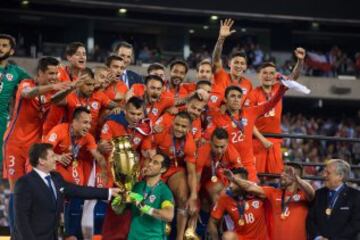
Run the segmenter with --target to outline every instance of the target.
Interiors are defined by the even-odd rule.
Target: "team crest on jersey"
[[[246,88],[241,88],[244,96],[245,95],[246,95],[248,91],[247,90]]]
[[[295,194],[293,197],[294,201],[296,201],[296,202],[300,200],[300,195],[299,194]]]
[[[5,75],[7,76],[6,77],[8,81],[12,81],[14,77],[13,74],[9,73]]]
[[[99,103],[97,101],[93,101],[95,102],[92,102],[91,106],[94,110],[98,110],[99,106]]]
[[[246,107],[250,106],[250,100],[248,99],[246,99],[244,103],[244,106],[248,106]]]
[[[137,137],[136,136],[133,140],[134,144],[137,145],[141,142],[141,139]]]
[[[57,138],[57,134],[56,133],[52,133],[49,138],[48,140],[51,142],[55,142]]]
[[[248,119],[246,118],[242,118],[242,121],[241,119],[243,126],[249,125],[248,124]]]
[[[109,129],[109,128],[108,124],[104,124],[103,128],[102,129],[102,133],[107,133]]]
[[[192,128],[192,134],[195,135],[197,133],[198,129],[196,128]]]
[[[157,115],[159,111],[158,110],[157,108],[153,108],[152,111],[153,114],[156,115]]]
[[[156,201],[156,196],[154,195],[150,195],[149,198],[150,203],[154,203],[155,199]]]
[[[257,209],[261,206],[260,205],[259,201],[253,201],[252,204],[253,208]]]
[[[15,174],[15,169],[13,168],[9,168],[8,173],[8,174],[12,176],[13,175]]]
[[[211,95],[210,100],[213,104],[214,103],[218,100],[218,97],[215,95]]]

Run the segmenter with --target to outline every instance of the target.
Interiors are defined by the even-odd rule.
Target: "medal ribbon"
[[[180,156],[181,151],[184,147],[185,143],[185,139],[181,139],[180,146],[179,148],[176,148],[176,139],[174,135],[173,138],[173,144],[174,150],[175,160],[175,164],[176,168],[178,165],[178,161],[177,160],[179,154]]]
[[[243,195],[242,194],[238,197],[237,202],[237,207],[239,214],[240,219],[244,219],[245,207],[246,201]]]
[[[76,161],[78,157],[80,148],[80,145],[75,143],[75,137],[74,132],[71,126],[70,128],[70,132],[71,148],[71,152],[73,157],[73,161],[74,160]]]
[[[228,110],[227,109],[226,113],[231,119],[231,121],[235,124],[237,128],[243,132],[244,132],[244,126],[242,122],[242,118],[241,113],[240,111],[240,117],[239,121],[234,118]]]
[[[294,193],[289,197],[287,201],[285,201],[286,190],[285,189],[282,191],[281,202],[281,213],[284,214],[285,214],[286,210],[286,209],[291,201],[294,195]]]
[[[336,202],[340,194],[344,188],[345,184],[343,184],[339,190],[334,192],[333,195],[332,193],[331,195],[329,190],[328,201],[328,209],[333,209]]]

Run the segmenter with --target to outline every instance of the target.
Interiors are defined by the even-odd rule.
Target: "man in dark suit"
[[[349,175],[350,171],[350,165],[343,160],[338,159],[334,159],[327,162],[324,172],[325,187],[321,188],[316,191],[315,198],[310,209],[307,221],[307,227],[309,239],[314,240],[324,240],[328,239],[333,240],[355,240],[357,235],[360,233],[360,191],[348,186],[345,182]]]
[[[114,50],[117,55],[121,57],[124,61],[125,65],[125,70],[122,76],[122,79],[129,89],[130,89],[132,85],[136,83],[140,83],[143,84],[144,82],[143,77],[135,72],[128,69],[129,64],[130,65],[134,58],[134,51],[133,47],[130,43],[123,41],[118,44],[117,45]]]
[[[36,143],[31,147],[29,155],[30,160],[33,170],[29,173],[18,180],[15,186],[14,194],[15,210],[15,230],[12,239],[17,240],[57,240],[57,231],[59,226],[60,214],[62,210],[64,201],[64,196],[74,197],[78,197],[86,199],[109,199],[119,193],[119,189],[114,188],[110,189],[102,189],[98,188],[82,187],[66,182],[59,173],[54,172],[56,164],[56,156],[53,151],[51,144],[43,143]]]

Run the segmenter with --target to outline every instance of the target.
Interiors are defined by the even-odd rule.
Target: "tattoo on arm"
[[[69,89],[67,89],[59,92],[55,94],[51,97],[51,102],[58,104],[60,104],[64,99],[73,89],[71,88]]]
[[[212,59],[214,64],[220,64],[221,60],[221,57],[223,48],[223,44],[225,39],[221,38],[219,38],[216,43],[215,47],[214,48]]]
[[[22,95],[25,98],[33,98],[39,95],[40,95],[40,91],[39,87],[35,87],[27,91],[25,90]]]

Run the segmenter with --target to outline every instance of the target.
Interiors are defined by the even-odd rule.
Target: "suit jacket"
[[[360,191],[345,185],[345,187],[339,195],[335,203],[334,207],[330,216],[325,215],[326,208],[328,207],[328,200],[329,188],[322,188],[317,190],[314,199],[310,208],[307,220],[307,227],[309,239],[313,240],[317,236],[322,236],[332,240],[354,240],[360,231]]]
[[[138,74],[133,71],[127,69],[126,72],[126,76],[128,80],[129,86],[128,85],[129,89],[130,89],[132,85],[136,83],[143,84],[144,84],[144,81],[142,76]],[[125,81],[124,78],[123,80]]]
[[[51,173],[51,177],[56,189],[57,200],[54,201],[51,190],[39,175],[34,170],[18,180],[15,186],[14,195],[15,219],[15,226],[14,235],[12,239],[17,240],[57,240],[57,234],[60,218],[60,213],[62,212],[64,200],[64,196],[84,198],[85,199],[107,199],[110,190],[87,187],[82,187],[66,182],[59,173],[53,172]]]

